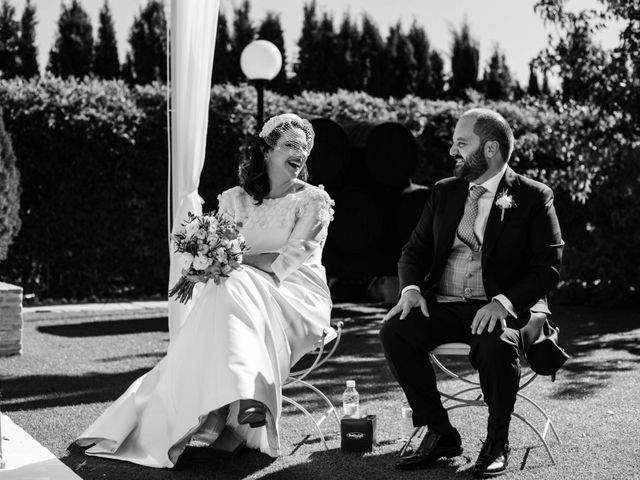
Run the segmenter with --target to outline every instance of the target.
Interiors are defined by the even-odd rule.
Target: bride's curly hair
[[[267,153],[274,149],[271,145],[276,145],[283,133],[295,128],[302,130],[305,134],[309,145],[313,145],[314,133],[310,123],[305,120],[303,124],[295,120],[289,120],[279,125],[272,130],[266,138],[256,136],[252,141],[248,154],[241,161],[238,168],[238,174],[239,184],[253,199],[256,205],[260,205],[268,194],[271,188],[270,180],[267,173],[266,164],[265,160]],[[308,179],[308,170],[305,162],[297,177],[304,182]]]

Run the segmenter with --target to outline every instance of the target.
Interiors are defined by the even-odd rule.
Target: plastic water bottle
[[[412,409],[407,405],[403,405],[401,409],[401,431],[402,435],[401,440],[406,442],[411,436],[414,430],[413,422],[412,417]]]
[[[356,383],[355,380],[346,380],[346,388],[343,394],[343,415],[350,417],[357,417],[359,408],[359,394],[355,387]]]

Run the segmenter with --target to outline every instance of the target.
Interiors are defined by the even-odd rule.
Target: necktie
[[[470,188],[467,202],[465,204],[465,208],[463,216],[458,227],[457,234],[459,239],[469,246],[473,251],[477,251],[480,247],[479,241],[474,232],[474,226],[478,213],[478,199],[488,190],[481,186],[475,185]]]

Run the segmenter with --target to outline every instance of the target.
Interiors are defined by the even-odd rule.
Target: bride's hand
[[[206,283],[208,280],[210,278],[203,274],[204,275],[192,275],[188,274],[188,271],[183,269],[181,273],[186,279],[194,283]]]
[[[206,283],[208,279],[203,275],[186,275],[185,278],[190,281],[194,283]]]

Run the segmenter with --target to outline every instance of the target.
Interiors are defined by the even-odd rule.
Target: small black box
[[[341,450],[344,452],[371,452],[373,447],[376,443],[375,433],[376,429],[376,415],[367,415],[366,417],[360,418],[343,417],[341,420]]]

